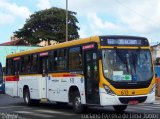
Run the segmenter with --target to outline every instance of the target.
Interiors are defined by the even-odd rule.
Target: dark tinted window
[[[49,71],[53,71],[55,66],[54,65],[54,52],[52,51],[50,51],[49,56],[49,62],[48,60],[49,67]]]
[[[69,69],[74,70],[78,70],[82,69],[82,57],[81,48],[79,47],[72,47],[74,48],[70,48],[69,51]]]
[[[14,74],[14,69],[13,60],[11,59],[7,59],[6,64],[6,74],[9,75]]]
[[[37,54],[33,54],[31,57],[31,72],[38,72],[38,55]]]
[[[32,62],[31,61],[32,57],[29,55],[27,56],[23,56],[21,59],[21,73],[25,74],[26,73],[30,73],[31,71]]]
[[[57,70],[62,70],[66,69],[66,62],[67,64],[66,58],[67,60],[66,55],[66,49],[60,49],[62,50],[58,50],[57,54],[58,52],[58,58],[55,54],[56,57],[55,58],[57,65]]]
[[[53,53],[50,57],[49,65],[50,63],[51,65],[50,69],[53,71],[62,70],[66,69],[67,63],[66,59],[67,61],[66,49],[60,49],[62,50],[57,50],[53,52]]]
[[[57,70],[58,68],[58,51],[54,51],[54,59],[53,57],[54,62],[52,66],[53,68],[54,66],[54,70]]]

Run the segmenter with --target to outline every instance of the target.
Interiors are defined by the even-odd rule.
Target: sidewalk
[[[156,98],[155,103],[159,103],[160,105],[160,97],[156,96],[155,100]]]
[[[160,100],[160,96],[156,96],[156,100]]]

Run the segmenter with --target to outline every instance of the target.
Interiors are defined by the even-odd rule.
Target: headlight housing
[[[154,93],[156,88],[156,84],[154,83],[152,86],[151,90],[150,90],[149,94]]]
[[[112,96],[115,95],[114,93],[107,85],[103,84],[103,86],[107,94],[112,95]]]

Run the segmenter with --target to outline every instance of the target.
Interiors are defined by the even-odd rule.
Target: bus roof
[[[99,42],[100,44],[100,39],[107,38],[121,38],[136,39],[147,40],[147,44],[148,42],[147,38],[144,37],[134,36],[118,35],[108,35],[106,36],[94,36],[86,38],[78,39],[79,40],[74,40],[66,42],[60,43],[53,45],[39,48],[31,50],[26,51],[13,54],[8,55],[7,58],[15,57],[20,56],[26,55],[29,54],[43,52],[55,49],[65,48],[66,47],[78,45],[92,42],[97,42],[97,43]],[[102,41],[101,44],[102,46]]]
[[[95,36],[87,38],[86,38],[75,40],[70,41],[57,44],[49,46],[39,48],[31,50],[21,52],[8,55],[7,54],[7,58],[15,57],[29,54],[34,53],[44,52],[47,51],[55,49],[64,48],[65,47],[77,45],[91,42],[99,42],[99,36]]]

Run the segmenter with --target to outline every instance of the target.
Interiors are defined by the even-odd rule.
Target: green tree
[[[26,41],[30,44],[34,45],[41,42],[42,41],[46,41],[51,42],[49,41],[54,40],[58,42],[64,42],[65,40],[66,34],[65,36],[66,30],[66,10],[54,7],[52,7],[52,8],[36,12],[30,16],[30,18],[26,20],[26,22],[22,28],[17,31],[14,32],[15,36],[22,39]],[[71,40],[79,38],[79,35],[78,33],[79,27],[75,24],[79,22],[78,21],[76,17],[75,18],[76,13],[71,11],[68,11],[68,40]]]

